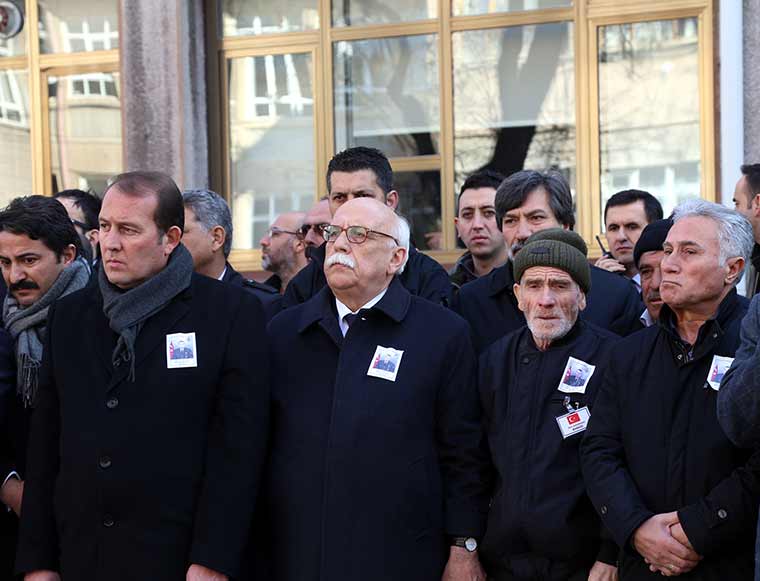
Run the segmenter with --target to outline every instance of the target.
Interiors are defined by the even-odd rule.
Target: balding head
[[[329,285],[338,299],[352,309],[360,308],[389,285],[393,277],[402,271],[408,255],[409,239],[409,228],[405,221],[394,213],[391,208],[372,198],[357,198],[344,203],[336,212],[331,222],[334,237],[328,242],[325,264],[325,274]],[[364,231],[349,232],[345,230],[355,226],[367,229],[365,241],[360,241]]]
[[[300,231],[305,217],[305,213],[299,212],[287,212],[278,216],[271,225],[270,229],[260,241],[262,252],[262,267],[280,277],[283,284],[282,291],[287,284],[308,262],[305,253],[306,248]]]
[[[307,213],[303,223],[303,234],[304,242],[307,247],[318,247],[324,244],[324,240],[321,229],[321,225],[330,223],[331,219],[329,200],[325,199],[315,203]]]

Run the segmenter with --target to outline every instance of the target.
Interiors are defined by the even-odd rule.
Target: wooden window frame
[[[438,18],[401,23],[332,28],[331,0],[318,0],[320,28],[312,31],[241,37],[218,37],[217,14],[218,0],[206,0],[211,161],[210,165],[212,186],[230,200],[227,129],[226,68],[226,62],[231,55],[240,56],[314,51],[314,98],[319,104],[315,109],[316,177],[315,201],[322,195],[327,164],[334,154],[334,113],[333,44],[337,42],[437,34],[440,98],[440,150],[438,154],[390,159],[394,171],[441,171],[441,220],[445,250],[426,252],[443,264],[453,263],[463,251],[455,248],[456,234],[454,225],[455,207],[453,69],[452,34],[458,32],[572,21],[574,31],[576,156],[577,230],[587,242],[592,258],[600,253],[593,241],[602,232],[599,163],[600,156],[598,102],[597,28],[604,25],[698,17],[701,160],[701,198],[715,201],[716,165],[714,58],[714,0],[588,0],[575,0],[572,7],[452,17],[452,0],[438,0]],[[232,264],[241,271],[261,270],[260,249],[232,251]]]

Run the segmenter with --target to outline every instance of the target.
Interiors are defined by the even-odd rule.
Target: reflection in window
[[[100,0],[96,2],[85,0],[39,0],[40,48],[43,53],[61,53],[86,52],[117,49],[119,45],[118,18],[118,0]]]
[[[116,73],[92,73],[88,74],[48,77],[49,116],[51,145],[51,174],[53,192],[72,187],[101,193],[108,178],[122,171],[121,106],[119,95],[120,76]]]
[[[441,219],[441,186],[440,173],[436,171],[421,171],[419,172],[394,172],[394,188],[399,192],[399,202],[398,211],[409,221],[413,243],[421,250],[439,250],[444,248]]]
[[[573,185],[575,181],[575,88],[572,23],[559,23],[457,33],[453,34],[454,89],[455,177],[458,188],[468,175],[480,169],[492,169],[508,175],[524,168],[540,170],[554,168],[562,172]]]
[[[32,193],[32,166],[29,115],[28,75],[26,71],[18,70],[0,70],[0,141],[2,153],[0,157],[0,207],[5,207],[9,201],[15,197]]]
[[[436,36],[429,35],[338,43],[334,46],[335,108],[335,143],[336,151],[355,146],[377,147],[389,157],[413,156],[437,153],[440,128],[439,99],[439,75]]]
[[[245,36],[303,31],[318,29],[319,23],[318,0],[289,0],[285,2],[281,0],[223,0],[220,2],[222,31],[224,36]]]
[[[680,201],[700,194],[700,117],[699,106],[698,27],[696,18],[608,26],[599,28],[599,105],[602,208],[610,196],[621,189],[638,188],[649,191],[661,201],[667,215]]]
[[[399,23],[417,20],[437,18],[437,0],[332,0],[332,12],[333,26],[339,27],[350,26],[380,24]]]
[[[26,49],[25,45],[26,41],[26,23],[18,35],[10,39],[0,39],[0,58],[5,57],[20,56],[26,54]]]
[[[236,249],[255,249],[274,218],[282,212],[307,210],[315,198],[315,177],[313,65],[310,53],[236,58],[228,62],[229,88],[229,154],[234,235],[233,244]]]
[[[454,16],[519,11],[523,11],[572,6],[572,0],[452,0],[452,10]]]

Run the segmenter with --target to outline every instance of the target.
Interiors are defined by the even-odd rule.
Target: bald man
[[[270,454],[263,512],[268,517],[258,549],[271,568],[263,578],[279,581],[329,580],[334,581],[442,581],[485,580],[477,558],[477,541],[483,533],[488,502],[485,472],[487,459],[480,434],[480,408],[476,388],[475,357],[466,323],[446,308],[409,293],[399,278],[409,252],[409,227],[391,208],[367,196],[344,202],[324,230],[326,253],[324,268],[327,285],[308,301],[283,311],[272,320],[269,331],[272,340],[273,388]],[[429,349],[429,337],[435,337],[439,348]]]
[[[303,240],[307,247],[307,255],[310,249],[321,247],[325,241],[322,234],[322,226],[330,223],[332,217],[330,211],[329,202],[326,197],[313,205],[306,214],[301,231],[303,236]]]
[[[306,254],[306,246],[301,229],[303,225],[306,214],[301,212],[288,212],[278,216],[260,241],[262,252],[262,269],[274,273],[264,283],[276,289],[282,294],[293,277],[309,263]]]

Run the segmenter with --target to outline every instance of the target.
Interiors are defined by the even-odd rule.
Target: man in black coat
[[[181,194],[170,177],[154,172],[133,172],[117,176],[105,194],[100,217],[100,242],[104,260],[98,284],[60,300],[52,309],[39,384],[38,404],[33,415],[16,567],[30,581],[66,579],[112,581],[146,579],[158,581],[223,581],[237,574],[250,525],[265,448],[268,413],[268,357],[261,304],[247,292],[193,273],[192,257],[180,242],[184,215]],[[193,357],[172,360],[170,350],[184,340]]]
[[[390,208],[372,199],[357,199],[342,205],[325,231],[327,252],[325,269],[328,285],[306,303],[282,312],[268,325],[272,346],[273,395],[269,457],[263,501],[267,516],[260,547],[262,560],[269,560],[270,570],[256,578],[279,581],[464,581],[485,580],[477,560],[477,542],[483,532],[488,499],[484,473],[487,461],[480,425],[480,409],[475,382],[475,358],[465,322],[445,308],[415,296],[405,289],[396,275],[406,261],[410,229]],[[435,337],[437,348],[429,348],[430,337]]]
[[[186,190],[182,193],[185,212],[185,222],[182,243],[192,254],[195,272],[243,288],[258,298],[264,309],[267,321],[280,311],[282,301],[280,293],[272,287],[244,277],[232,267],[227,260],[232,249],[233,229],[231,213],[227,202],[215,192],[206,189]]]
[[[392,189],[393,175],[391,167],[385,155],[377,149],[362,147],[355,147],[336,154],[328,165],[327,184],[331,216],[344,202],[357,197],[372,197],[395,210],[399,202],[399,193]],[[404,287],[412,294],[448,307],[451,298],[452,288],[447,272],[433,259],[411,247],[407,265],[399,277]],[[326,248],[322,246],[314,249],[309,253],[310,263],[292,279],[283,297],[283,308],[288,308],[304,302],[317,294],[326,284],[324,265]]]
[[[682,574],[694,580],[753,580],[753,549],[760,492],[760,452],[743,450],[732,444],[718,423],[716,404],[720,387],[719,376],[734,356],[739,343],[739,327],[747,308],[747,300],[737,295],[735,288],[752,250],[752,230],[748,222],[737,213],[717,204],[696,200],[679,205],[664,245],[660,291],[664,304],[657,323],[619,342],[596,400],[596,408],[581,447],[583,470],[589,494],[605,525],[622,548],[619,567],[621,580],[645,580]]]
[[[454,299],[453,308],[469,322],[472,329],[475,347],[480,352],[502,336],[525,325],[525,319],[517,304],[517,300],[512,290],[515,283],[512,260],[532,234],[541,230],[559,227],[572,230],[575,222],[572,198],[568,183],[561,174],[552,172],[544,174],[528,170],[515,173],[503,181],[496,194],[496,212],[512,259],[480,279],[464,285]],[[638,320],[643,307],[637,290],[629,279],[592,266],[591,271],[591,289],[587,299],[587,307],[582,315],[583,319],[619,335],[626,335],[640,328]]]
[[[9,509],[0,515],[0,533],[3,538],[0,554],[0,578],[11,579],[13,574],[18,524],[17,516],[20,512],[26,475],[26,451],[30,418],[33,410],[50,306],[63,297],[84,287],[90,279],[89,266],[80,255],[81,246],[79,237],[63,205],[52,198],[41,196],[15,198],[0,214],[0,267],[11,292],[3,299],[2,320],[11,338],[12,361],[3,358],[0,364],[4,387],[0,407],[0,500]],[[11,373],[15,374],[8,385],[6,375]]]
[[[579,319],[591,281],[586,245],[579,235],[563,229],[549,229],[533,235],[514,261],[517,283],[514,290],[528,324],[491,345],[480,357],[479,386],[493,465],[497,476],[480,558],[493,581],[559,581],[616,580],[617,547],[611,540],[602,538],[602,525],[586,493],[577,451],[590,414],[595,414],[594,399],[616,341],[616,335]]]

